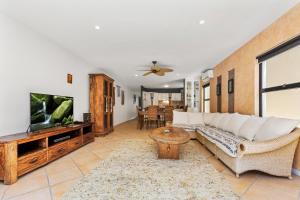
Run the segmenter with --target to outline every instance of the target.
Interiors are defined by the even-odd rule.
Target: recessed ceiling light
[[[138,74],[135,74],[135,77],[138,77]]]
[[[201,25],[205,24],[205,20],[200,20],[199,23]]]
[[[95,30],[100,30],[100,26],[98,25],[96,25],[94,26]]]
[[[170,86],[168,85],[164,85],[165,88],[168,88]]]

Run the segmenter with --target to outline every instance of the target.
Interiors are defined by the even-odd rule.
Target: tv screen
[[[31,123],[31,131],[36,131],[42,129],[49,128],[60,125],[68,125],[73,123],[73,97],[61,96],[44,94],[32,93],[30,95],[30,101]]]

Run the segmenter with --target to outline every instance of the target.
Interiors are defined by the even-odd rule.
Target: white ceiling
[[[147,87],[162,86],[167,82],[180,79],[192,74],[198,74],[205,69],[213,67],[283,14],[290,8],[300,1],[298,0],[162,0],[21,0],[0,0],[0,10],[7,15],[43,34],[60,45],[81,57],[91,64],[117,76],[120,80],[135,90],[142,85]],[[135,78],[135,74],[142,75],[137,70],[151,64],[151,60],[158,60],[160,64],[172,66],[175,71],[164,77],[160,77],[153,75],[146,77],[139,76]],[[99,32],[94,29],[95,25],[101,26]],[[203,25],[198,25],[201,19],[207,22]]]

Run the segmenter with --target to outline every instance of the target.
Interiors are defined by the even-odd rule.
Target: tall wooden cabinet
[[[99,136],[107,134],[113,131],[113,93],[113,84],[114,80],[106,75],[104,74],[90,74],[90,108],[91,118],[94,125],[93,130],[94,131],[96,136]]]

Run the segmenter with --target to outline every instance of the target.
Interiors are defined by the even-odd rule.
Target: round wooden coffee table
[[[190,140],[190,136],[185,130],[181,128],[169,127],[163,127],[153,130],[148,136],[158,143],[158,158],[161,159],[179,159],[179,155],[180,145],[186,143]]]

